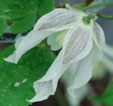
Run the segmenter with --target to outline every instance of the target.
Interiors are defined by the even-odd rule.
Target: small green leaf
[[[40,44],[40,45],[34,48],[25,54],[20,60],[18,64],[12,64],[4,61],[3,58],[8,56],[14,49],[14,46],[11,46],[4,50],[0,50],[0,85],[0,106],[27,106],[32,103],[27,102],[27,101],[35,96],[35,92],[33,88],[33,82],[41,78],[47,71],[49,67],[55,58],[55,55],[51,53],[48,49],[44,44]]]
[[[113,82],[106,90],[102,96],[98,97],[93,97],[89,98],[90,100],[102,103],[106,105],[113,106]]]
[[[2,36],[4,32],[7,27],[6,19],[2,17],[0,17],[0,38]]]
[[[53,0],[0,0],[0,17],[5,17],[6,21],[10,21],[12,23],[11,27],[11,31],[16,34],[19,33],[23,33],[29,31],[34,25],[37,19],[36,16],[40,15],[40,16],[45,14],[49,12],[53,9],[54,5],[54,4]]]
[[[28,31],[28,29],[31,29],[33,25],[34,25],[36,20],[36,16],[34,15],[32,15],[28,14],[30,15],[26,16],[23,18],[19,20],[15,21],[14,22],[11,26],[11,31],[16,34],[19,33],[23,33]]]
[[[43,15],[51,11],[54,7],[54,1],[52,0],[38,0],[38,2],[37,11],[39,15]]]

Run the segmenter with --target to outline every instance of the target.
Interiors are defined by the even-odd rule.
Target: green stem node
[[[84,17],[83,18],[83,22],[88,25],[90,24],[91,19],[93,19],[97,16],[103,19],[109,20],[113,20],[113,16],[106,16],[102,14],[98,13],[94,13],[90,14],[88,16]]]

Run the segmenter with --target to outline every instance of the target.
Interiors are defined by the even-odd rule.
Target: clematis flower
[[[91,80],[98,80],[102,79],[101,80],[109,73],[109,74],[113,74],[113,47],[110,46],[106,44],[104,48],[104,51],[102,60],[95,64],[94,68],[93,69],[93,75]],[[91,93],[88,91],[92,91],[92,88],[90,84],[86,84],[86,85],[80,88],[76,91],[76,95],[75,98],[72,98],[66,88],[66,97],[70,105],[71,106],[80,106],[80,104],[85,97],[89,94]],[[63,76],[61,80],[64,85],[67,86],[71,83],[73,74],[73,70],[70,70],[66,71],[63,75]]]
[[[109,72],[109,74],[113,74],[113,47],[110,47],[110,46],[106,44],[104,48],[103,55],[103,56],[102,60],[97,63],[94,65],[92,79],[90,80],[99,80],[105,77],[105,74],[106,76]],[[67,89],[66,90],[66,97],[70,105],[71,106],[80,106],[81,101],[88,95],[88,92],[92,90],[92,88],[90,84],[86,84],[86,85],[82,87],[77,90],[76,89],[76,94],[74,99],[72,96],[71,97]],[[65,73],[63,75],[61,80],[64,85],[68,87],[72,80],[72,77],[74,73],[73,70],[67,70],[69,71],[65,71]]]
[[[56,9],[40,18],[34,27],[34,28],[28,35],[17,40],[16,44],[15,45],[16,50],[9,57],[5,58],[5,60],[16,64],[23,54],[38,44],[43,40],[48,37],[52,38],[54,42],[58,43],[57,47],[54,49],[56,50],[61,48],[61,50],[53,63],[50,67],[45,75],[39,80],[34,82],[34,87],[36,94],[29,102],[32,102],[41,101],[48,98],[49,96],[54,94],[55,93],[58,81],[65,71],[72,70],[73,74],[71,77],[71,81],[67,87],[68,87],[68,91],[70,95],[74,97],[76,93],[76,90],[83,86],[89,81],[92,76],[92,69],[96,62],[100,60],[101,59],[105,41],[104,33],[102,29],[95,21],[95,19],[91,19],[89,24],[88,24],[83,21],[84,17],[86,17],[89,15],[77,10],[71,10],[59,8],[60,9]]]

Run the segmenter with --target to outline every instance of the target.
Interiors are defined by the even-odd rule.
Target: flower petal
[[[48,37],[47,42],[47,43],[50,47],[52,51],[56,51],[62,48],[60,47],[62,46],[58,45],[58,43],[56,41],[57,36],[61,33],[59,32],[57,32],[52,35]]]
[[[16,51],[15,49],[14,53],[9,56],[10,57],[5,58],[6,61],[13,63],[17,63],[19,59],[20,59],[22,55],[32,48],[38,44],[47,37],[52,34],[52,32],[48,32],[42,31],[34,30],[30,32],[29,32],[27,36],[23,37],[18,40],[17,41],[15,45]]]
[[[77,24],[74,28],[70,29],[70,30],[67,34],[64,40],[63,48],[64,56],[64,60],[63,62],[64,64],[71,63],[75,62],[83,58],[87,55],[89,55],[87,54],[91,51],[92,45],[92,41],[93,43],[92,38],[92,34],[91,36],[92,32],[92,27],[88,26],[87,28],[87,26],[79,25],[77,27]]]
[[[41,82],[39,81],[34,82],[34,87],[36,94],[31,100],[28,100],[28,102],[34,102],[41,101],[47,99],[50,95],[54,95],[54,93],[55,93],[58,81],[58,80],[60,76],[52,80],[46,81]]]
[[[72,97],[68,91],[67,89],[66,91],[66,97],[70,105],[71,106],[80,106],[81,101],[87,96],[88,90],[88,85],[87,87],[86,85],[76,90],[76,93],[75,98]]]
[[[64,40],[66,35],[68,31],[69,30],[63,30],[65,31],[61,31],[59,35],[57,36],[56,41],[58,44],[58,45],[62,47],[63,45]]]
[[[103,49],[105,44],[105,37],[103,29],[101,28],[99,24],[95,23],[94,24],[94,37],[93,35],[94,41],[95,41],[97,46],[101,49]]]
[[[54,94],[56,90],[57,84],[59,79],[62,75],[64,72],[68,67],[63,67],[62,61],[63,63],[62,51],[61,51],[54,62],[49,69],[45,75],[39,80],[35,82],[34,83],[34,88],[36,93],[35,97],[34,97],[30,100],[29,101],[29,102],[33,102],[40,101],[47,99],[49,96]]]
[[[60,9],[56,9],[46,15],[45,15],[39,19],[34,28],[35,29],[41,30],[56,31],[60,31],[66,29],[68,29],[73,25],[79,20],[81,15],[84,15],[84,13],[77,10],[75,11],[66,9],[62,9],[58,8]]]
[[[67,32],[67,30],[62,31],[58,32],[57,32],[52,35],[48,37],[47,42],[47,43],[51,48],[51,50],[55,51],[61,49],[63,45],[63,42]]]
[[[92,76],[92,72],[93,68],[96,63],[96,62],[100,61],[100,60],[102,57],[102,51],[94,45],[93,49],[92,50],[88,56],[81,60],[72,64],[73,66],[73,67],[70,69],[76,73],[71,77],[73,77],[73,81],[71,83],[69,88],[68,89],[70,93],[73,97],[76,95],[76,89],[78,89],[83,86],[90,80]],[[74,68],[74,65],[76,67],[76,63],[78,67],[76,68]]]

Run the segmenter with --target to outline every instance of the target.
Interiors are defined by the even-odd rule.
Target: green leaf
[[[12,22],[11,29],[11,30],[14,34],[23,33],[29,31],[34,25],[37,19],[36,16],[39,15],[43,15],[49,12],[53,9],[54,5],[54,4],[53,0],[0,0],[0,17],[5,17],[6,21],[8,21]]]
[[[11,27],[11,31],[14,33],[18,33],[27,32],[29,28],[30,30],[32,25],[33,26],[35,23],[36,16],[34,15],[28,15],[30,16],[26,16],[23,18],[14,22]],[[22,26],[23,24],[23,28]],[[25,17],[26,17],[26,18],[25,19]],[[25,27],[25,25],[26,25],[26,26]]]
[[[15,0],[11,5],[7,4],[11,7],[9,7],[9,11],[6,12],[8,17],[9,17],[9,19],[13,24],[11,26],[11,31],[16,34],[21,33],[22,33],[26,32],[32,28],[36,21],[36,13],[34,12],[34,8],[31,7],[27,4],[32,0],[27,1],[29,0]]]
[[[4,50],[0,50],[0,85],[0,106],[27,106],[32,103],[27,102],[27,101],[35,96],[35,93],[33,87],[33,82],[41,78],[47,71],[49,67],[55,58],[55,55],[51,53],[48,49],[44,44],[40,44],[40,45],[34,48],[25,54],[22,58],[16,66],[16,64],[12,64],[4,61],[3,58],[8,56],[14,50],[14,46],[11,46]]]
[[[54,8],[54,4],[53,0],[39,0],[38,2],[37,11],[39,15],[43,15],[49,12]]]
[[[106,90],[102,96],[98,97],[93,97],[89,98],[90,100],[102,103],[106,105],[113,106],[113,82]]]
[[[1,4],[0,9],[0,16],[3,16],[5,11],[8,10],[8,6],[5,4],[3,0],[0,0],[0,6]]]
[[[7,27],[6,19],[2,17],[0,17],[0,38],[2,36],[4,32]]]

